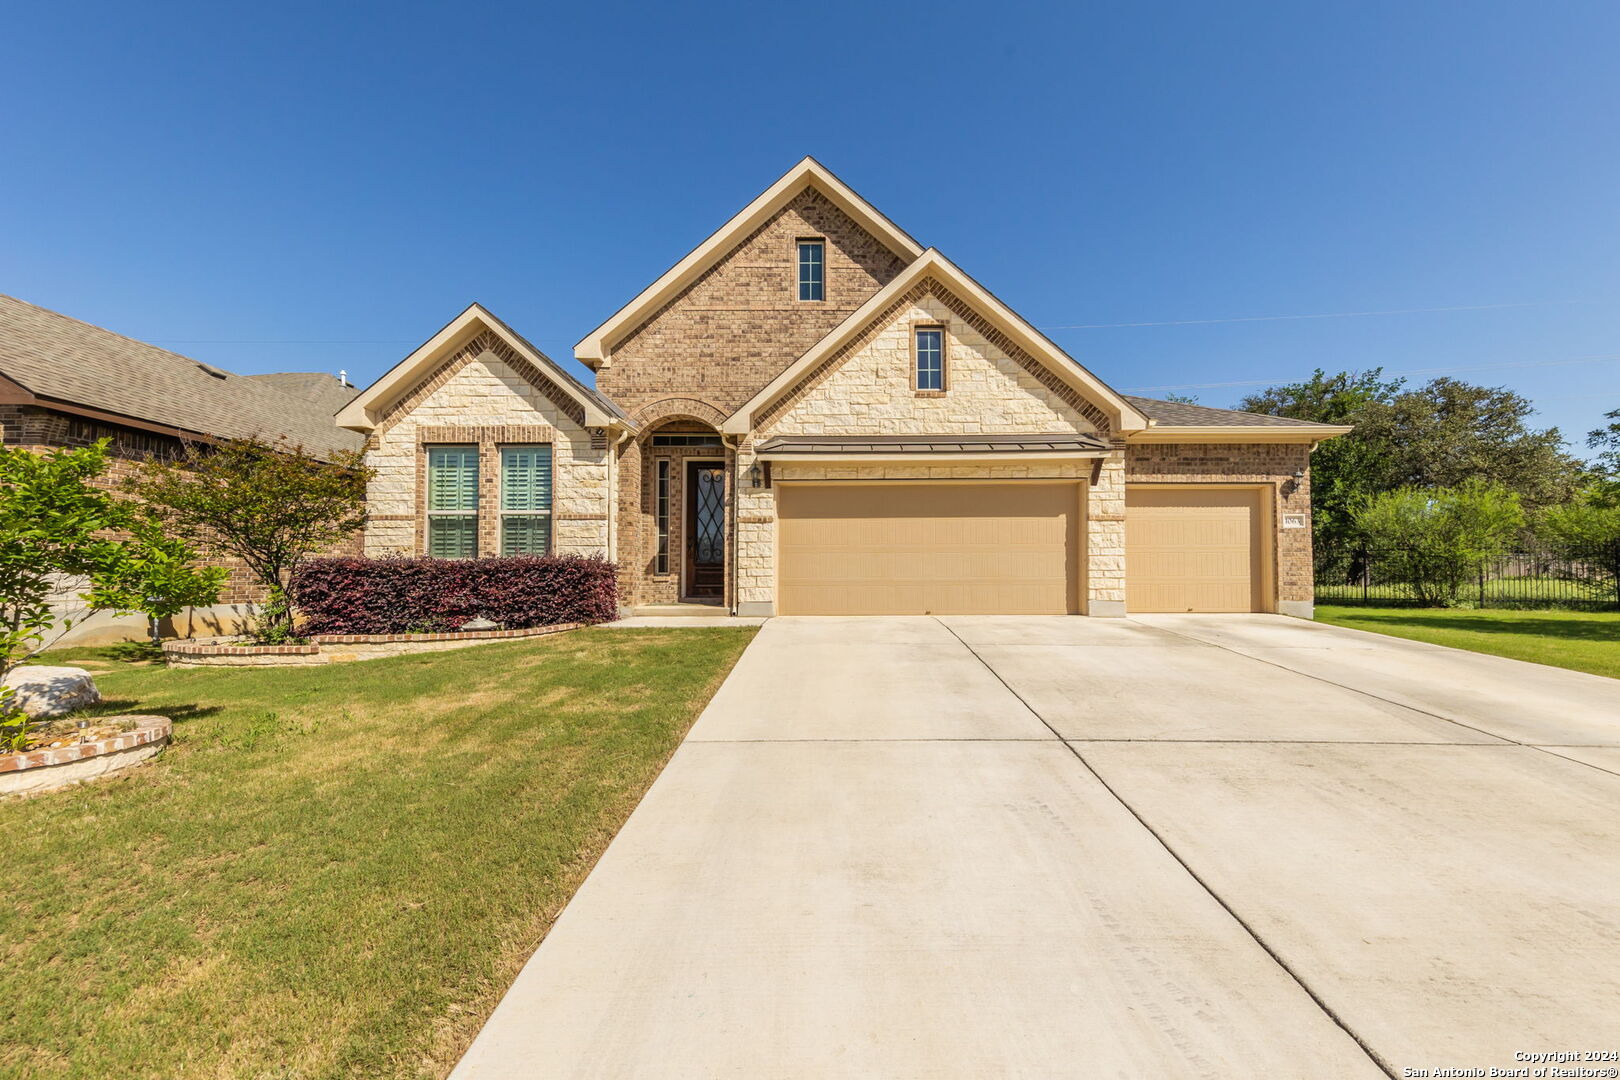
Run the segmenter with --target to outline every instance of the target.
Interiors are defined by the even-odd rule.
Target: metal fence
[[[1583,550],[1522,551],[1476,560],[1432,556],[1421,551],[1360,546],[1318,549],[1315,560],[1315,594],[1317,603],[1420,606],[1471,605],[1484,608],[1562,608],[1596,610],[1620,608],[1620,548],[1619,544]]]

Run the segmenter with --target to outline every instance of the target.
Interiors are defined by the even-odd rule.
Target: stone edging
[[[496,642],[545,636],[579,628],[588,624],[566,623],[525,629],[464,631],[411,634],[341,635],[314,635],[307,644],[260,646],[229,642],[209,643],[185,640],[163,643],[166,664],[172,667],[203,666],[304,666],[446,650]]]
[[[93,718],[98,725],[120,720],[134,720],[138,725],[131,730],[86,743],[0,756],[0,793],[19,793],[43,791],[126,768],[154,755],[172,736],[172,720],[152,714]],[[77,766],[56,772],[36,773],[32,771],[65,766]],[[123,757],[116,764],[109,760],[115,756]]]

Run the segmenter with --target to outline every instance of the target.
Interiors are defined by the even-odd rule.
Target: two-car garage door
[[[783,614],[1064,614],[1078,611],[1080,484],[1062,483],[781,484],[777,488],[778,536],[778,610]]]
[[[1079,611],[1082,489],[1077,483],[787,484],[778,485],[778,611],[783,614],[1067,614]],[[1126,489],[1126,610],[1132,612],[1231,612],[1268,610],[1266,529],[1261,528],[1265,505],[1260,489],[1206,485],[1128,485]]]

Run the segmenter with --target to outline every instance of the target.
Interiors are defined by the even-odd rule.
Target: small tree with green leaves
[[[297,444],[240,438],[217,445],[189,444],[184,454],[173,462],[149,462],[129,485],[129,490],[161,517],[169,530],[208,551],[241,559],[267,592],[255,635],[264,642],[290,638],[297,604],[297,572],[305,560],[345,540],[365,524],[365,491],[369,475],[358,452],[340,452],[324,460]]]
[[[1472,479],[1452,487],[1428,488],[1406,487],[1361,498],[1353,509],[1353,522],[1359,534],[1368,543],[1379,548],[1386,575],[1409,585],[1420,602],[1430,606],[1450,606],[1456,603],[1463,587],[1476,580],[1486,560],[1508,552],[1526,521],[1518,494],[1495,482]]]
[[[35,453],[18,448],[0,448],[0,678],[41,648],[57,624],[71,625],[53,601],[80,582],[79,598],[93,610],[140,611],[153,618],[173,615],[186,606],[215,603],[225,570],[194,567],[195,552],[181,539],[165,534],[141,507],[92,484],[106,470],[106,440],[92,446]],[[11,694],[0,694],[0,742],[15,749],[27,735],[26,722],[10,703]]]

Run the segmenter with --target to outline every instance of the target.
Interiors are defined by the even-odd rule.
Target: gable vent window
[[[802,301],[820,301],[824,299],[824,242],[819,240],[800,240],[798,244],[798,298]]]
[[[924,327],[916,330],[915,337],[916,367],[915,389],[925,391],[940,391],[944,389],[944,331],[942,327]]]
[[[479,454],[477,446],[437,446],[428,448],[427,487],[427,555],[437,558],[471,558],[477,554],[477,530]]]
[[[506,555],[547,555],[551,549],[552,497],[552,451],[550,446],[505,446],[501,451],[501,554]]]

